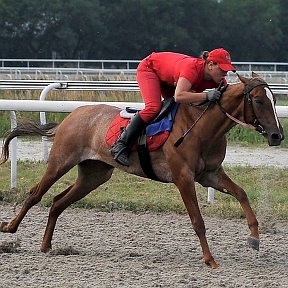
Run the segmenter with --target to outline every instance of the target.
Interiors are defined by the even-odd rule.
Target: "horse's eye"
[[[255,98],[255,103],[261,105],[263,104],[263,101],[259,98]]]

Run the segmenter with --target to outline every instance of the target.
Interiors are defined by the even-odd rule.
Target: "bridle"
[[[243,92],[244,96],[244,114],[243,112],[244,121],[242,121],[236,118],[231,115],[221,106],[219,102],[217,102],[218,106],[223,113],[229,118],[238,124],[239,124],[246,128],[257,131],[261,134],[266,134],[266,132],[264,128],[259,122],[256,116],[253,108],[251,96],[250,94],[253,89],[260,86],[265,86],[270,90],[269,86],[268,85],[265,81],[258,80],[256,83],[256,81],[252,83],[246,84],[245,84]],[[246,114],[246,113],[248,109],[250,109],[253,119],[252,124],[247,123]]]

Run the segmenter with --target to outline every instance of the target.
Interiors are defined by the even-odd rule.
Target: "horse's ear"
[[[237,73],[236,73],[241,82],[244,83],[244,84],[249,82],[249,79],[243,76],[241,76]]]
[[[253,71],[252,72],[252,77],[255,78],[260,78],[260,76],[256,73]]]

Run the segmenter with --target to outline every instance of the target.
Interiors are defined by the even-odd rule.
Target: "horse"
[[[246,192],[229,178],[222,165],[226,152],[227,141],[225,135],[233,126],[240,124],[257,131],[266,138],[269,146],[279,145],[284,138],[283,129],[276,114],[275,106],[276,100],[267,83],[254,72],[251,78],[241,76],[237,74],[240,81],[226,86],[219,101],[197,106],[186,104],[179,104],[173,128],[166,142],[157,150],[150,152],[151,164],[158,181],[165,183],[174,183],[178,188],[188,213],[194,230],[200,241],[204,261],[211,269],[219,266],[212,255],[207,242],[205,224],[200,211],[195,190],[195,181],[206,187],[212,187],[219,191],[232,195],[239,201],[245,214],[250,232],[247,240],[250,247],[259,251],[259,240],[258,222],[249,202]],[[46,136],[53,141],[49,156],[46,170],[40,181],[31,190],[18,214],[9,222],[2,222],[0,226],[0,232],[15,233],[20,223],[30,208],[41,201],[42,197],[56,181],[70,170],[74,166],[78,165],[78,175],[75,183],[53,198],[46,227],[41,245],[41,252],[48,252],[52,247],[52,236],[59,215],[69,206],[82,198],[110,179],[114,169],[117,168],[131,174],[147,178],[141,167],[136,151],[132,151],[130,157],[130,167],[122,166],[113,159],[105,142],[105,134],[111,122],[119,114],[119,108],[102,104],[90,106],[83,106],[76,109],[67,116],[60,124],[42,125],[32,121],[20,124],[4,138],[2,150],[1,164],[9,159],[9,143],[15,137],[29,134]]]

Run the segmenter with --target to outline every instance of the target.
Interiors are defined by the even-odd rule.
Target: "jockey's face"
[[[221,70],[217,63],[213,63],[212,61],[208,63],[208,72],[209,78],[213,80],[214,82],[218,83],[222,80],[227,76],[227,71]]]

